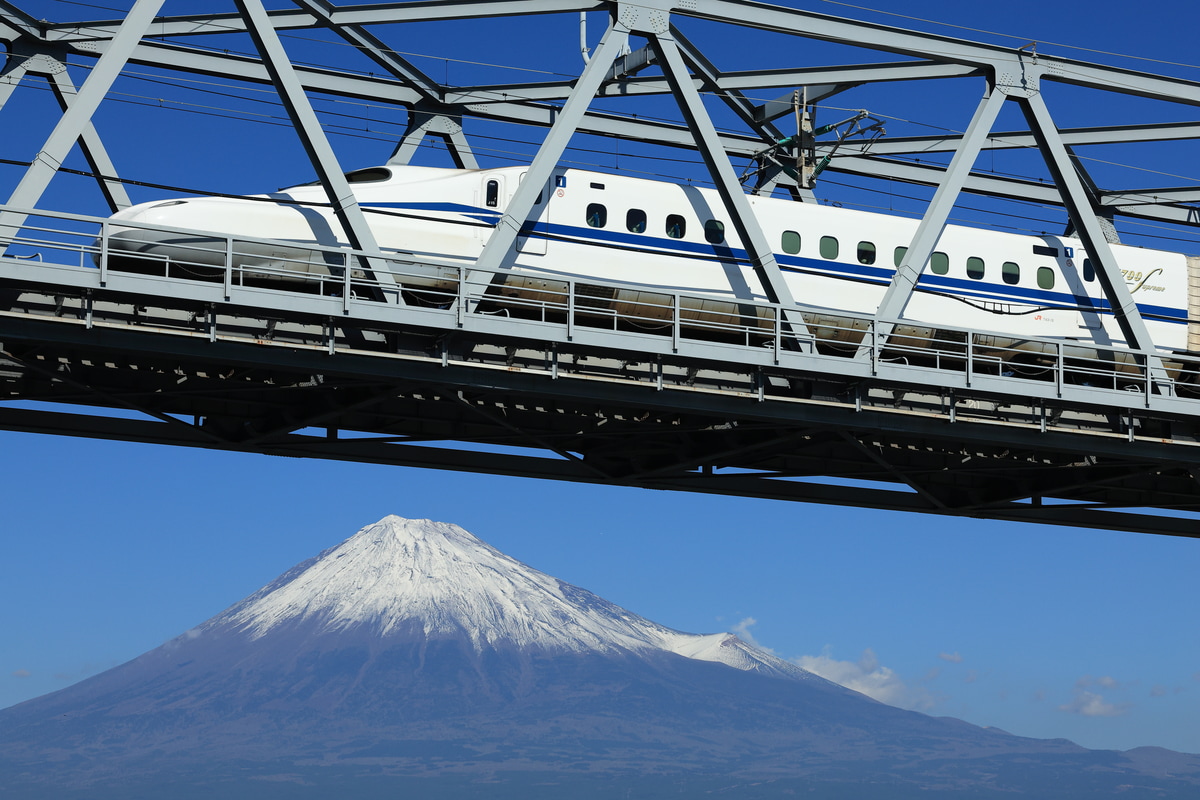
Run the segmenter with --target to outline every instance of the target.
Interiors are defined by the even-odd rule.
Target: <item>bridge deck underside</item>
[[[203,304],[148,305],[146,298],[91,295],[86,316],[83,296],[8,283],[0,323],[0,428],[97,437],[296,457],[322,458],[641,487],[1198,536],[1197,520],[1144,511],[1200,511],[1200,488],[1195,467],[1196,424],[1187,417],[1118,412],[915,385],[755,367],[740,372],[726,364],[589,346],[495,337],[464,331],[390,327],[294,315],[250,321],[224,308],[219,329]]]

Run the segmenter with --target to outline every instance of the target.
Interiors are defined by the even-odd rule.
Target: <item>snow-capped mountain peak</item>
[[[238,630],[255,639],[298,623],[318,634],[361,630],[383,638],[420,632],[426,637],[467,636],[476,649],[501,646],[583,652],[663,650],[694,659],[724,663],[737,668],[791,677],[812,677],[808,672],[746,644],[731,634],[695,635],[672,630],[624,609],[592,593],[542,573],[496,550],[457,525],[390,515],[297,567],[204,625],[199,632],[218,628]]]

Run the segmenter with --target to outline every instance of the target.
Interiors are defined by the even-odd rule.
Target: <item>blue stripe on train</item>
[[[643,253],[682,256],[706,260],[750,262],[746,250],[722,244],[699,243],[666,237],[536,221],[522,226],[522,235],[548,239],[566,239],[585,244],[601,244]],[[917,285],[928,291],[939,291],[989,302],[1044,306],[1059,309],[1112,314],[1112,305],[1107,299],[1041,289],[1035,289],[939,275],[924,272]],[[890,283],[895,270],[890,268],[775,253],[776,260],[783,271],[853,280],[884,286]],[[409,203],[364,203],[365,208],[377,207],[458,213],[492,225],[499,221],[500,212],[464,204],[447,202],[413,202]],[[1136,303],[1142,313],[1171,323],[1187,323],[1187,309],[1143,303]]]

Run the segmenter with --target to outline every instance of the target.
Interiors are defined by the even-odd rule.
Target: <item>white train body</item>
[[[614,304],[635,302],[647,292],[675,292],[712,297],[712,308],[733,308],[737,302],[767,298],[717,194],[712,190],[565,168],[558,171],[536,207],[537,219],[519,236],[517,258],[503,293],[527,298],[560,279],[612,281],[643,288],[604,298]],[[1035,337],[1121,345],[1124,339],[1080,241],[1066,237],[1020,235],[949,225],[904,314],[916,326],[969,328],[1014,338]],[[872,315],[894,273],[897,250],[909,244],[918,222],[906,218],[772,198],[749,197],[795,301],[805,307]],[[462,170],[397,166],[362,169],[347,176],[381,249],[404,256],[473,264],[524,174],[524,169]],[[306,245],[349,246],[320,186],[308,184],[256,199],[206,198],[147,203],[119,212],[112,219],[209,231],[226,236],[280,240],[296,246],[239,246],[241,266],[280,267],[285,284],[291,274],[331,272],[322,259],[303,249]],[[1200,260],[1175,253],[1116,245],[1113,251],[1157,348],[1167,351],[1200,350],[1200,334],[1189,344],[1189,326],[1199,333],[1200,298],[1189,298],[1189,271],[1200,277]],[[121,226],[112,226],[110,254],[221,266],[224,262],[224,243]],[[842,330],[831,338],[855,339]]]

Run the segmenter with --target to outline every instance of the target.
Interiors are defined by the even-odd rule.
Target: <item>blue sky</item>
[[[1194,580],[1200,572],[1200,541],[904,514],[245,455],[0,432],[6,505],[0,543],[0,707],[36,696],[132,658],[222,610],[288,568],[388,513],[457,522],[514,557],[672,627],[695,632],[730,631],[896,704],[1031,736],[1069,738],[1089,747],[1161,746],[1200,753],[1200,631],[1194,617]],[[128,105],[106,105],[98,122],[125,177],[224,191],[263,191],[311,176],[288,130],[239,117],[215,122],[181,109],[148,111]],[[1166,2],[1140,17],[1122,3],[1038,3],[1015,0],[1000,6],[907,0],[872,7],[1037,40],[1042,50],[1200,79],[1200,70],[1174,64],[1129,61],[1047,45],[1051,42],[1186,63],[1194,52],[1195,3]],[[445,54],[444,71],[484,69],[449,56],[516,64],[518,47],[486,41],[485,26],[469,26],[471,35],[457,38],[432,28],[418,36],[421,52]],[[965,125],[975,102],[951,108],[918,94],[909,100],[876,98],[893,135],[910,135],[929,125]],[[1139,163],[1165,175],[1112,166],[1105,179],[1125,187],[1194,183],[1200,168],[1159,147]],[[1127,124],[1161,113],[1136,101],[1095,104],[1063,92],[1050,97],[1072,124]],[[369,109],[373,121],[359,134],[337,133],[333,141],[347,167],[383,161],[390,152],[386,115]],[[539,19],[547,69],[579,70],[573,27]],[[795,2],[798,7],[994,41],[1011,40],[877,15],[847,4]],[[96,211],[86,184],[60,178],[46,204],[63,210]],[[43,1],[20,6],[50,20],[114,15],[91,6]],[[0,113],[50,121],[48,94],[29,88]],[[5,158],[29,158],[46,132],[33,124],[7,132]],[[821,197],[864,196],[831,182],[817,192]],[[731,47],[729,68],[740,66],[748,54]],[[145,83],[123,87],[132,95],[151,95]],[[977,83],[952,96],[979,97]],[[499,161],[500,142],[485,157]],[[0,172],[6,188],[17,173]],[[785,62],[786,50],[765,57]]]

